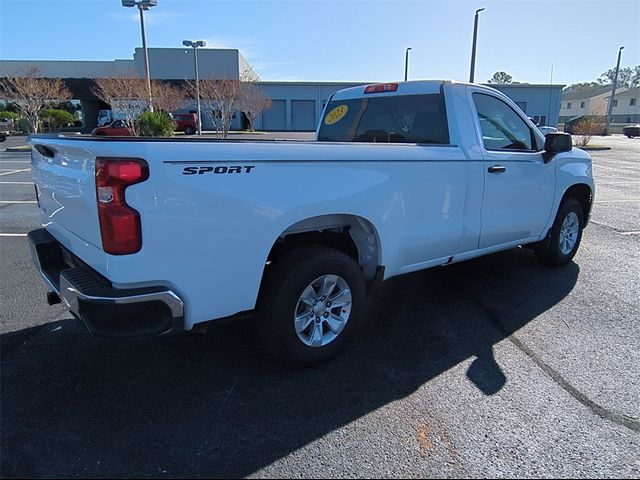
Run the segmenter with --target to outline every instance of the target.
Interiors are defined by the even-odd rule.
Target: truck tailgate
[[[32,169],[43,226],[55,232],[61,242],[69,244],[80,239],[101,250],[101,237],[97,209],[95,179],[95,156],[81,144],[73,145],[61,139],[51,138],[34,138],[32,142]]]

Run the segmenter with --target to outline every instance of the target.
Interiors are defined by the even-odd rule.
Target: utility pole
[[[196,95],[197,99],[198,135],[202,135],[201,109],[201,105],[199,83],[199,74],[197,54],[197,48],[206,46],[206,41],[201,40],[199,41],[194,41],[187,40],[183,41],[183,46],[191,47],[193,48],[194,56],[195,79],[196,81]]]
[[[148,10],[152,7],[157,6],[157,0],[122,0],[122,5],[125,7],[136,7],[139,9],[140,17],[143,53],[145,68],[145,75],[147,84],[148,94],[149,110],[153,112],[152,97],[152,92],[151,87],[148,54],[146,40],[144,18],[144,10]]]
[[[405,57],[405,70],[404,81],[407,81],[408,77],[408,63],[409,51],[413,49],[411,47],[407,47],[409,48],[406,48]]]
[[[477,35],[478,26],[479,12],[480,12],[486,9],[482,8],[475,11],[474,26],[472,52],[470,71],[470,77],[469,82],[472,83],[474,82],[475,66],[476,53]]]
[[[619,49],[617,59],[617,63],[614,78],[612,89],[611,97],[609,102],[608,111],[605,128],[605,134],[608,135],[609,133],[609,128],[611,121],[613,106],[614,102],[618,76],[621,57],[621,53],[625,46],[621,46]]]

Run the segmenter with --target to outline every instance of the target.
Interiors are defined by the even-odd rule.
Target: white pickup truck
[[[336,92],[328,101],[313,142],[219,141],[204,139],[176,139],[32,136],[32,169],[44,227],[28,234],[35,262],[50,290],[49,303],[62,301],[95,334],[117,336],[165,334],[197,328],[212,320],[254,313],[262,340],[287,361],[311,363],[327,360],[345,344],[363,318],[367,288],[378,281],[422,269],[449,264],[521,245],[530,245],[547,264],[564,265],[576,254],[594,199],[591,157],[572,146],[569,134],[560,133],[543,136],[511,100],[493,88],[446,81],[420,81],[354,87]]]

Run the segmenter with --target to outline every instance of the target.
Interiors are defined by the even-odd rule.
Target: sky
[[[262,79],[268,81],[325,81],[368,82],[403,80],[406,50],[409,46],[409,79],[441,79],[468,80],[475,9],[486,8],[480,13],[476,62],[476,82],[486,81],[497,71],[505,71],[519,82],[566,84],[596,80],[601,73],[615,66],[619,46],[624,46],[621,67],[640,65],[640,0],[479,0],[475,1],[447,0],[260,0],[158,0],[158,5],[145,14],[148,47],[181,47],[184,39],[206,40],[209,47],[238,48]],[[96,60],[131,59],[135,48],[141,45],[138,9],[122,7],[120,0],[0,0],[0,60]]]

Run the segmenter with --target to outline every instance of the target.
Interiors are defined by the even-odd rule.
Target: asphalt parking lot
[[[612,150],[592,152],[597,188],[596,203],[579,252],[572,263],[561,269],[542,268],[528,249],[514,249],[475,260],[405,276],[387,282],[374,299],[366,329],[335,362],[313,369],[292,370],[275,363],[254,344],[248,323],[223,324],[205,334],[141,340],[111,340],[92,337],[60,306],[48,307],[45,288],[32,267],[25,234],[40,225],[29,169],[29,153],[0,152],[0,259],[1,337],[0,476],[7,477],[572,477],[640,477],[640,140],[614,136],[591,141],[612,146]],[[0,145],[0,150],[24,140],[17,136]]]

